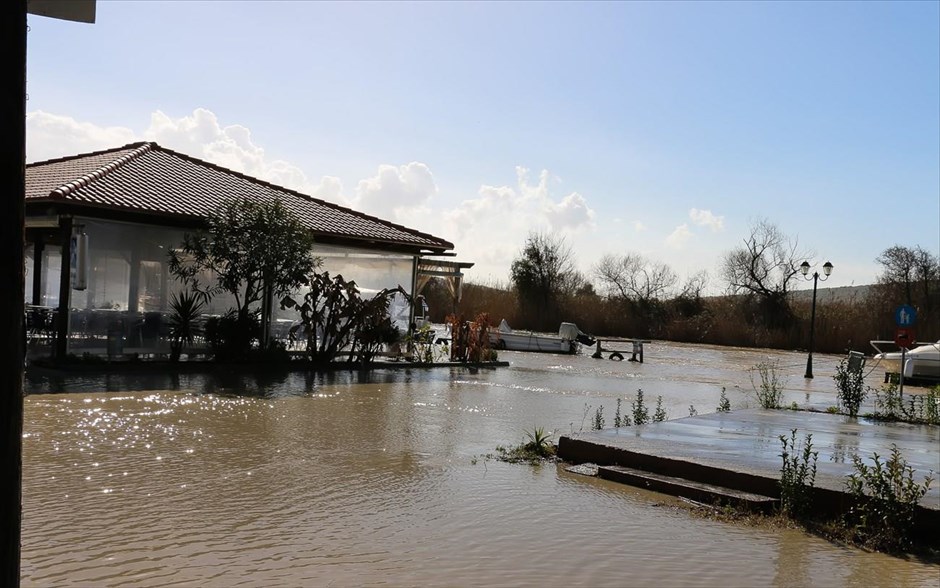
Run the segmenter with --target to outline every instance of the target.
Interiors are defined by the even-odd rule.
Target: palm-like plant
[[[169,319],[171,344],[171,354],[170,359],[175,362],[179,360],[184,345],[192,345],[197,334],[196,321],[204,308],[204,303],[199,293],[192,291],[172,295],[171,304],[172,313]]]
[[[524,431],[528,441],[524,446],[525,450],[538,456],[544,458],[550,457],[555,454],[555,449],[551,441],[553,433],[549,432],[543,427],[533,427],[532,431]]]

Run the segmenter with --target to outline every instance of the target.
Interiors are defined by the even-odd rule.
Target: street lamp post
[[[813,279],[813,291],[810,332],[809,346],[806,370],[804,378],[809,379],[813,379],[813,374],[812,359],[814,347],[814,337],[816,306],[817,284],[820,279],[819,273],[814,271],[811,278],[809,276],[810,264],[805,260],[800,267],[802,273],[806,280]],[[832,274],[833,266],[828,260],[823,266],[824,277],[821,279],[824,281]]]

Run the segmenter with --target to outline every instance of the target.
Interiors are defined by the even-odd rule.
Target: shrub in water
[[[851,474],[846,484],[847,489],[853,496],[855,503],[849,513],[847,522],[854,530],[857,539],[873,548],[890,551],[902,550],[910,547],[917,505],[927,492],[933,480],[931,475],[926,476],[921,485],[914,481],[914,469],[903,459],[897,446],[893,444],[891,457],[884,462],[877,453],[873,454],[873,466],[868,466],[858,455],[852,457],[856,472]]]
[[[637,390],[637,399],[632,403],[633,421],[636,425],[640,425],[648,423],[650,420],[648,410],[644,403],[644,394],[641,388]]]
[[[616,402],[616,406],[614,418],[614,427],[619,428],[622,426],[623,422],[621,414],[622,398],[617,398]]]
[[[836,371],[833,377],[837,390],[837,395],[840,405],[850,416],[854,417],[858,415],[859,408],[864,401],[867,395],[866,388],[864,382],[864,375],[861,369],[849,369],[848,359],[842,359],[836,368]]]
[[[603,415],[603,407],[601,404],[597,409],[594,415],[592,426],[592,430],[602,430],[605,425],[605,421]]]
[[[875,417],[886,420],[900,420],[903,415],[903,404],[899,387],[895,382],[883,384],[880,390],[875,392]]]
[[[758,402],[762,408],[769,409],[775,409],[780,408],[781,404],[783,384],[777,372],[779,362],[775,361],[760,362],[750,370],[750,379],[753,387],[757,395]],[[760,383],[755,382],[755,373],[759,376]]]
[[[660,395],[657,399],[657,403],[655,412],[653,418],[653,422],[662,422],[666,420],[667,414],[662,405],[662,396]]]
[[[812,434],[807,435],[801,445],[796,443],[796,437],[797,429],[792,429],[790,439],[783,435],[778,436],[783,446],[781,457],[783,462],[781,470],[780,489],[780,508],[788,516],[795,518],[801,518],[807,513],[811,504],[812,494],[817,466],[818,451],[812,451]]]
[[[719,404],[717,408],[717,412],[730,412],[731,408],[730,402],[726,395],[726,390],[723,386],[720,395]]]

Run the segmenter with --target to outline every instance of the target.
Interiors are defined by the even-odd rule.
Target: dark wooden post
[[[56,332],[55,357],[60,360],[66,358],[68,346],[70,298],[71,288],[71,240],[73,224],[71,217],[60,218],[61,260],[58,309],[55,326]]]
[[[42,262],[42,258],[44,254],[45,244],[42,233],[37,233],[34,244],[34,257],[32,283],[33,287],[31,303],[36,307],[42,305],[42,289],[43,285],[42,276],[44,269]]]
[[[129,263],[128,305],[127,308],[129,315],[139,312],[139,294],[140,274],[141,258],[140,251],[135,243],[131,252]]]
[[[24,319],[25,276],[24,269],[25,124],[26,106],[26,28],[27,0],[7,0],[4,15],[0,20],[0,53],[5,56],[0,67],[3,84],[0,123],[0,180],[4,196],[0,201],[0,282],[7,285],[9,296],[0,312],[0,335],[5,341],[0,359],[0,485],[0,586],[20,586],[20,558],[23,407]]]

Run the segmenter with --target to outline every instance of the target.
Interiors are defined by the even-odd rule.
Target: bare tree
[[[677,298],[697,300],[701,298],[703,293],[708,286],[709,276],[707,270],[702,270],[688,277],[681,288]]]
[[[875,260],[883,266],[883,272],[878,279],[879,285],[898,299],[910,304],[915,304],[928,311],[933,307],[940,276],[940,260],[936,254],[919,246],[912,248],[899,245],[895,245],[883,251]]]
[[[878,279],[878,283],[887,286],[892,286],[901,290],[905,303],[914,304],[921,298],[920,304],[929,303],[931,299],[931,286],[936,287],[936,283],[940,278],[940,261],[934,253],[919,246],[911,248],[900,245],[895,245],[884,250],[875,260],[882,265],[883,270]]]
[[[619,256],[608,254],[603,256],[594,267],[593,271],[602,288],[609,297],[625,299],[640,302],[646,302],[665,298],[678,281],[676,274],[669,266],[663,263],[650,261],[638,254],[630,253]]]
[[[757,296],[763,309],[764,317],[772,326],[782,326],[791,316],[788,298],[793,281],[800,271],[800,264],[815,255],[812,251],[799,249],[798,240],[789,238],[777,226],[763,218],[752,225],[743,245],[726,253],[722,261],[721,272],[732,293]]]
[[[876,262],[883,266],[883,272],[879,279],[879,283],[898,287],[903,291],[904,303],[913,304],[913,291],[917,261],[917,256],[914,249],[899,245],[895,245],[886,249],[876,258]]]
[[[774,224],[766,220],[759,220],[751,227],[749,236],[745,238],[743,245],[727,253],[723,259],[722,274],[727,281],[732,293],[750,293],[765,297],[785,297],[790,291],[792,281],[800,271],[800,264],[815,254],[811,251],[799,249],[798,240],[789,238]]]

